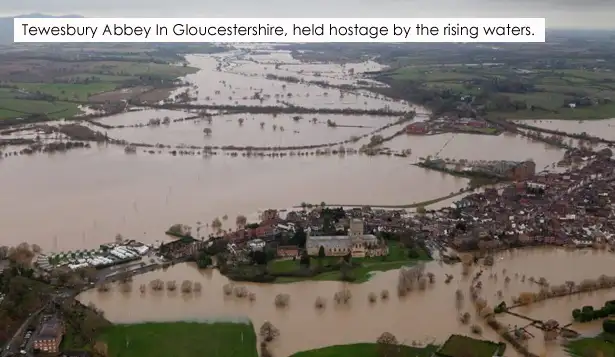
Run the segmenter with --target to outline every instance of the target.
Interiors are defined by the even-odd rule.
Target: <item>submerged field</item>
[[[257,357],[256,337],[252,323],[208,323],[174,322],[172,323],[148,323],[129,325],[114,325],[105,332],[101,338],[108,345],[108,357],[166,357],[170,356],[181,357],[213,356],[220,357]]]

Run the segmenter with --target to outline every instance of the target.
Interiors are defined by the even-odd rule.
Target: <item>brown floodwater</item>
[[[0,206],[0,224],[3,228],[6,244],[16,244],[23,241],[40,244],[46,250],[65,250],[90,247],[110,241],[118,233],[147,242],[154,242],[165,238],[162,232],[171,225],[178,222],[194,225],[198,222],[211,222],[214,217],[229,216],[225,229],[234,229],[234,217],[239,214],[251,215],[267,208],[286,208],[304,202],[326,202],[340,204],[400,205],[432,199],[459,190],[467,184],[465,180],[411,166],[420,156],[434,155],[442,149],[442,156],[472,159],[535,159],[540,166],[558,160],[560,153],[518,137],[488,137],[468,135],[443,135],[428,137],[402,136],[387,144],[411,148],[413,153],[409,158],[355,156],[339,157],[233,158],[226,156],[203,158],[199,156],[171,157],[168,153],[125,155],[120,147],[97,147],[60,154],[13,157],[3,160],[0,175],[0,195],[11,205]],[[255,115],[247,116],[242,128],[237,121],[239,115],[213,117],[211,137],[205,137],[202,132],[209,124],[202,122],[181,122],[159,127],[112,129],[107,131],[110,136],[149,143],[207,145],[289,145],[322,143],[343,140],[386,124],[392,119],[364,116],[317,116],[320,123],[312,124],[309,116],[296,123],[291,117],[282,115],[277,118]],[[199,97],[217,89],[227,90],[217,80],[236,80],[238,87],[253,91],[260,86],[274,84],[282,91],[280,82],[215,71],[216,56],[188,56],[204,69],[189,77],[198,85]],[[173,119],[192,115],[181,111],[147,110],[125,113],[100,120],[113,125],[145,123],[152,118],[168,116]],[[310,73],[321,67],[322,72],[342,77],[340,65],[309,65]],[[338,124],[371,126],[369,128],[329,128],[321,122],[333,117]],[[322,94],[322,88],[297,84],[301,88]],[[399,126],[385,130],[382,135],[389,135],[399,130]],[[272,121],[285,127],[285,131],[273,130]],[[392,104],[372,98],[378,107]],[[285,66],[299,71],[297,64]],[[260,121],[266,122],[265,129],[260,129]],[[279,54],[281,61],[288,56]]]
[[[92,247],[112,240],[117,233],[150,243],[164,238],[163,232],[171,225],[178,222],[194,225],[197,221],[210,222],[214,217],[229,216],[224,229],[234,229],[235,215],[248,214],[272,207],[283,208],[306,202],[318,203],[322,201],[344,204],[406,204],[426,200],[461,189],[467,185],[467,180],[452,177],[411,166],[408,158],[351,156],[264,158],[179,156],[142,154],[127,155],[121,147],[96,147],[89,150],[76,150],[61,154],[12,157],[1,162],[0,191],[3,201],[12,203],[0,206],[0,225],[5,233],[2,244],[17,244],[23,241],[40,244],[44,249],[63,250]]]
[[[115,322],[194,320],[249,317],[257,328],[265,321],[270,321],[282,332],[273,350],[278,356],[288,356],[295,352],[322,346],[375,340],[383,331],[390,331],[403,343],[442,341],[452,333],[471,334],[469,326],[457,322],[461,313],[470,312],[475,320],[475,313],[467,297],[461,309],[456,308],[455,290],[460,289],[467,294],[471,278],[462,278],[460,265],[450,266],[432,262],[426,265],[426,271],[436,274],[436,283],[423,291],[414,291],[402,299],[395,295],[398,271],[378,273],[368,282],[356,285],[338,282],[303,282],[288,284],[237,284],[256,294],[256,301],[225,296],[221,287],[229,281],[215,270],[199,270],[192,264],[180,264],[163,271],[152,272],[135,278],[133,292],[127,294],[116,290],[104,294],[93,290],[83,293],[79,298],[84,302],[92,302],[105,311],[107,317]],[[538,291],[538,286],[529,282],[529,277],[545,277],[551,284],[562,284],[567,280],[580,281],[585,278],[595,278],[611,269],[615,261],[613,254],[588,250],[571,252],[558,249],[514,250],[497,256],[495,265],[483,273],[483,296],[494,307],[500,300],[495,293],[500,289],[509,304],[511,297],[526,291]],[[603,291],[549,300],[533,306],[517,309],[516,312],[540,319],[555,319],[563,325],[571,323],[571,311],[584,305],[601,305],[607,300],[615,297],[615,291]],[[180,281],[188,280],[201,282],[203,289],[199,294],[189,294],[149,291],[142,295],[136,287],[157,278]],[[549,356],[564,356],[560,343],[545,345],[541,331],[529,328],[536,337],[529,342],[532,351],[539,354],[547,350]],[[351,303],[346,306],[334,305],[333,294],[346,287],[353,293]],[[372,304],[367,301],[369,292],[380,293],[384,288],[391,292],[390,299]],[[512,327],[527,325],[523,320],[509,315],[498,315],[498,319]],[[281,293],[290,294],[290,305],[282,309],[274,307],[275,296]],[[327,306],[322,312],[313,307],[317,297],[327,298]],[[596,324],[571,327],[590,334],[596,331]],[[479,322],[484,327],[483,337],[494,340],[499,339],[488,327]],[[453,274],[455,278],[449,285],[443,282],[445,274]],[[506,286],[504,282],[505,275],[513,280]],[[506,354],[514,357],[515,351],[511,347]],[[497,273],[497,278],[489,278],[491,272]],[[520,282],[524,274],[527,278],[525,282]]]
[[[60,154],[10,157],[0,161],[0,220],[5,245],[26,241],[54,251],[88,248],[111,241],[117,233],[149,243],[165,239],[164,230],[174,223],[210,222],[215,217],[230,216],[222,228],[233,229],[236,214],[244,214],[256,218],[258,211],[268,208],[286,208],[302,202],[348,204],[392,205],[423,201],[458,191],[467,185],[467,181],[409,165],[420,157],[439,153],[441,157],[475,160],[534,158],[539,169],[561,159],[562,152],[517,136],[504,135],[497,137],[451,134],[427,137],[401,136],[385,144],[395,149],[413,149],[409,158],[352,156],[264,158],[179,156],[139,154],[126,156],[122,147],[104,145]],[[458,324],[453,292],[459,287],[466,292],[470,282],[461,279],[459,266],[443,266],[430,262],[427,269],[439,277],[436,285],[400,300],[393,294],[389,301],[368,305],[367,294],[387,289],[394,293],[398,272],[379,273],[363,285],[348,285],[354,295],[351,306],[332,306],[332,295],[346,284],[334,282],[306,282],[287,285],[249,285],[258,298],[254,303],[223,297],[222,286],[228,281],[215,271],[200,271],[188,264],[137,277],[135,285],[152,279],[201,281],[204,288],[199,296],[169,296],[165,293],[133,294],[85,292],[81,298],[93,302],[116,322],[243,317],[250,317],[257,326],[269,319],[283,332],[274,349],[280,357],[297,351],[333,344],[375,340],[383,331],[391,331],[404,343],[440,341],[453,332],[469,333],[469,327]],[[280,63],[278,71],[289,75],[332,79],[351,84],[340,65],[323,64],[300,65],[288,59],[288,54],[274,54],[253,59],[261,63],[240,61],[221,72],[214,71],[220,57],[232,64],[232,55],[190,56],[189,61],[203,70],[186,78],[199,87],[190,89],[200,103],[234,103],[257,105],[261,101],[246,99],[258,91],[273,96],[261,105],[276,105],[275,94],[294,93],[284,100],[301,106],[407,109],[408,104],[362,95],[339,95],[339,91],[300,84],[287,84],[262,78],[275,68],[271,62]],[[317,116],[319,121],[334,120],[340,124],[369,126],[374,128],[335,128],[309,123],[310,116],[297,123],[288,116],[270,117],[246,114],[243,127],[238,126],[238,115],[214,117],[211,137],[203,137],[204,122],[173,123],[167,127],[113,129],[108,131],[112,137],[157,144],[228,145],[274,145],[313,144],[343,140],[387,123],[391,119],[353,116]],[[501,275],[497,282],[484,277],[486,299],[496,304],[495,292],[502,288],[505,298],[537,287],[515,280],[505,289],[501,272],[505,267],[510,275],[543,276],[553,283],[598,276],[608,271],[615,261],[608,253],[526,250],[500,256],[494,269]],[[615,294],[611,291],[553,300],[526,309],[532,316],[569,322],[571,309],[588,304],[600,305]],[[178,111],[147,111],[122,114],[101,120],[114,125],[144,123],[155,117],[183,118],[192,114]],[[563,130],[603,134],[609,130],[609,122],[560,122]],[[286,309],[276,309],[272,302],[277,293],[291,294],[291,305]],[[314,302],[318,295],[330,300],[324,312],[315,311]],[[540,334],[530,343],[534,352],[546,350]],[[456,275],[450,286],[443,283],[444,273]],[[562,356],[560,347],[549,347],[549,355]],[[356,65],[358,70],[375,70],[373,64]],[[512,317],[501,317],[512,325],[523,323]],[[394,126],[380,134],[387,136],[400,129]],[[284,132],[272,128],[273,121],[286,128]],[[424,119],[425,108],[417,108],[419,120]],[[498,339],[486,327],[484,337]],[[595,333],[596,324],[583,329]],[[268,124],[261,130],[261,120]]]
[[[555,130],[560,130],[565,132],[574,133],[586,132],[587,134],[611,140],[615,140],[615,119],[609,119],[605,120],[589,120],[585,121],[567,120],[529,120],[524,122],[530,125]]]

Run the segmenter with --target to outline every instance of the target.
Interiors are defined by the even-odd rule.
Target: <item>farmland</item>
[[[102,93],[113,93],[125,88],[139,88],[134,93],[141,93],[153,90],[158,98],[162,89],[167,92],[173,89],[175,80],[198,70],[181,63],[170,63],[171,60],[177,61],[176,57],[168,58],[160,53],[132,50],[125,53],[113,48],[90,50],[85,58],[83,51],[69,48],[65,51],[42,50],[35,52],[25,51],[7,52],[0,56],[0,76],[3,80],[0,84],[0,119],[39,116],[51,119],[69,118],[80,113],[79,104],[100,98]],[[114,98],[127,99],[125,93],[130,95],[131,91],[123,91],[123,96],[106,95],[101,97],[106,101]]]
[[[572,119],[577,120],[610,118],[615,117],[615,71],[608,69],[519,69],[502,64],[480,65],[419,65],[400,68],[390,74],[391,79],[400,82],[414,82],[429,90],[436,91],[450,91],[461,96],[489,97],[483,103],[489,116],[519,119],[530,118]]]

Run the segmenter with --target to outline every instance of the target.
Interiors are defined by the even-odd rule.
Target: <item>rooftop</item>
[[[62,321],[55,317],[45,322],[44,322],[37,336],[37,339],[43,339],[56,338],[62,335]]]

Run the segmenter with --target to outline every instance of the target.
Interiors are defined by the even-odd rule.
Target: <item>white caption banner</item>
[[[146,42],[197,43],[201,42],[218,43],[238,42],[249,43],[277,42],[290,43],[332,43],[337,42],[360,43],[461,42],[484,42],[493,43],[516,42],[545,42],[546,23],[544,18],[342,18],[335,19],[273,18],[106,18],[15,18],[14,23],[14,42],[59,43],[65,42],[96,43],[142,43]]]

